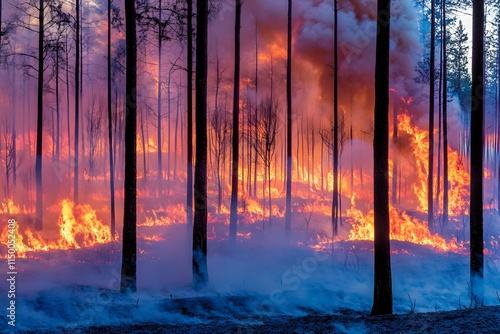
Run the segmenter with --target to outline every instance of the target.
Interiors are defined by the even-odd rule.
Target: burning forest
[[[211,326],[211,332],[270,331],[278,323],[300,330],[294,319],[310,315],[339,318],[328,325],[311,323],[319,332],[370,332],[382,329],[357,319],[365,314],[377,315],[467,309],[498,305],[500,281],[500,139],[499,4],[495,1],[452,2],[399,0],[211,1],[144,0],[128,1],[80,0],[39,0],[0,4],[0,101],[0,199],[0,255],[7,281],[0,289],[7,316],[1,326],[8,330],[59,332],[96,328],[96,332],[149,332],[164,327],[166,334],[184,330],[202,332],[200,324]],[[492,330],[484,325],[469,330]],[[217,328],[219,319],[229,327]]]

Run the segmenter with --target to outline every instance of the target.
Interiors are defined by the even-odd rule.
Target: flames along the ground
[[[69,200],[65,199],[60,202],[60,213],[58,221],[58,238],[55,240],[47,240],[39,233],[33,230],[29,227],[23,227],[19,225],[20,221],[16,225],[16,234],[15,238],[17,257],[26,257],[27,253],[41,251],[77,249],[91,247],[97,244],[102,244],[111,242],[112,240],[109,226],[104,225],[97,217],[96,212],[88,205],[84,204],[76,205]],[[14,217],[24,212],[9,199],[5,199],[0,208],[0,214],[12,215]],[[9,231],[6,225],[3,230],[0,236],[0,243],[7,245]]]
[[[428,164],[429,147],[428,132],[423,130],[412,124],[410,117],[406,111],[398,116],[398,130],[402,139],[408,141],[405,146],[407,155],[400,151],[397,157],[401,173],[405,168],[416,176],[411,186],[414,196],[418,202],[417,210],[423,213],[427,212],[427,179],[429,171]],[[437,233],[431,234],[427,223],[411,216],[406,212],[397,208],[390,204],[389,214],[390,218],[390,235],[392,240],[406,241],[418,244],[431,246],[441,250],[458,252],[464,250],[463,244],[458,244],[455,237],[448,241]],[[448,147],[449,195],[449,215],[456,216],[467,214],[469,205],[469,193],[470,175],[465,169],[460,157],[457,152]],[[349,240],[374,240],[374,211],[370,210],[366,213],[356,207],[357,193],[351,197],[351,206],[347,211],[347,216],[351,218],[352,225],[349,235]],[[438,201],[437,213],[442,213],[443,194],[441,190]],[[393,177],[394,158],[389,163],[390,169],[389,178],[391,184]],[[437,194],[437,173],[434,173],[433,192]]]
[[[66,199],[59,202],[60,211],[58,222],[58,237],[52,240],[44,239],[41,235],[28,227],[16,230],[17,255],[22,258],[29,252],[76,249],[112,242],[110,228],[99,219],[95,210],[84,204],[77,205]],[[405,112],[398,116],[398,126],[401,140],[407,140],[408,153],[398,155],[399,173],[407,173],[417,210],[423,213],[427,211],[428,140],[427,132],[412,124],[411,117]],[[440,251],[462,252],[465,248],[454,239],[448,241],[438,234],[432,234],[425,222],[392,205],[390,209],[391,229],[391,239],[432,246]],[[344,239],[353,240],[373,240],[374,235],[373,218],[373,210],[358,208],[359,202],[372,203],[370,190],[361,191],[360,183],[362,175],[366,179],[370,178],[368,174],[355,171],[352,190],[345,177],[342,181],[343,196],[350,195],[350,205],[343,214],[351,224],[351,229]],[[457,152],[448,147],[450,182],[450,216],[457,216],[467,214],[469,192],[468,188],[470,177],[465,169]],[[165,226],[183,222],[185,218],[185,207],[181,204],[173,204],[156,211],[144,212],[144,219],[138,222],[138,226]],[[267,197],[265,185],[259,199],[244,198],[245,205],[239,209],[243,222],[251,224],[265,220],[270,211],[262,202],[262,197]],[[329,227],[331,207],[318,199],[311,198],[319,193],[306,192],[302,197],[311,199],[312,203],[305,204],[297,211],[321,213],[324,218],[324,225]],[[15,205],[9,198],[0,204],[0,214],[16,215],[27,211]],[[317,235],[315,240],[309,242],[309,247],[324,248],[330,239],[324,235]],[[283,209],[273,203],[272,216],[283,217]],[[223,204],[218,214],[224,221],[229,216],[229,210]],[[0,236],[0,242],[7,246],[8,234],[6,226]],[[276,183],[274,182],[275,187],[271,190],[274,198],[284,195],[282,190],[276,188]],[[141,235],[144,240],[159,241],[164,239],[156,235],[150,236]],[[253,233],[247,231],[239,234],[240,238],[249,239]],[[394,162],[391,155],[391,180]],[[331,189],[332,183],[327,181],[327,191]],[[438,198],[442,208],[442,192]],[[214,220],[211,212],[209,219]],[[436,188],[437,180],[433,183]],[[301,183],[297,179],[294,183]],[[327,179],[331,179],[331,174]]]

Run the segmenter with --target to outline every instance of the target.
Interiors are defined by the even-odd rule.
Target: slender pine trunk
[[[446,228],[448,224],[449,191],[448,155],[448,129],[447,125],[448,101],[447,63],[447,38],[446,15],[446,1],[443,1],[443,40],[443,101],[442,118],[443,140],[443,228]]]
[[[242,4],[241,0],[236,0],[235,25],[235,37],[234,70],[234,81],[233,104],[233,117],[232,150],[232,180],[231,184],[232,188],[231,196],[230,213],[229,240],[236,241],[237,225],[237,213],[238,191],[238,179],[239,157],[239,106],[240,96],[239,98],[240,90],[240,41],[241,19],[241,8]]]
[[[484,5],[482,0],[473,0],[473,34],[472,57],[472,84],[470,138],[471,167],[470,202],[470,248],[471,252],[470,261],[471,293],[476,299],[476,306],[482,305],[484,289],[483,283],[484,271],[484,261],[483,220],[483,158],[484,148],[483,144],[484,138],[484,54]]]
[[[193,25],[192,21],[193,17],[193,0],[187,0],[187,176],[186,207],[186,223],[188,234],[191,235],[193,226]]]
[[[158,66],[157,73],[158,77],[157,94],[157,154],[158,171],[157,178],[157,190],[158,195],[161,195],[163,191],[162,184],[163,177],[162,158],[162,128],[161,124],[162,110],[162,79],[161,75],[162,67],[162,24],[162,0],[159,0],[159,21],[160,23],[158,29],[159,29],[158,36]]]
[[[389,152],[388,148],[389,116],[389,59],[390,37],[390,0],[378,0],[377,8],[378,20],[376,43],[375,88],[375,104],[374,139],[373,143],[374,151],[374,239],[374,300],[371,315],[377,315],[392,314],[392,283],[391,274],[390,241],[389,200],[389,186],[387,176],[389,171],[388,164]]]
[[[137,279],[136,272],[137,248],[136,227],[136,199],[137,191],[136,187],[137,169],[137,155],[136,150],[137,142],[136,138],[137,130],[137,52],[136,25],[136,16],[135,1],[125,1],[126,38],[127,44],[126,51],[127,55],[126,66],[126,81],[125,146],[124,207],[122,260],[121,275],[121,282],[120,291],[123,293],[137,291],[136,283]]]
[[[44,55],[43,51],[44,45],[44,0],[40,0],[39,5],[39,24],[38,57],[38,79],[37,98],[37,123],[36,146],[36,164],[35,168],[36,184],[36,215],[35,230],[41,230],[43,226],[43,206],[42,183],[42,150],[43,128],[43,95],[44,73]]]
[[[287,144],[286,183],[286,198],[285,221],[285,233],[290,236],[291,233],[291,205],[292,177],[291,173],[292,169],[292,96],[291,92],[292,84],[291,79],[292,81],[292,0],[288,0],[288,10],[287,55],[287,77],[286,81],[287,101]],[[271,104],[273,101],[271,96],[271,98]]]
[[[207,253],[207,142],[207,67],[208,61],[207,57],[208,41],[208,2],[204,0],[197,0],[196,70],[196,163],[195,168],[194,191],[195,202],[193,234],[193,269],[193,284],[197,289],[205,286],[208,282]]]
[[[74,132],[75,130],[74,149],[74,182],[73,186],[74,202],[76,205],[78,202],[78,186],[79,164],[79,128],[80,126],[79,121],[80,95],[80,0],[76,0],[76,30],[75,34],[76,38],[75,45],[76,49],[75,56],[75,111],[75,125]]]
[[[428,210],[428,225],[431,230],[434,230],[435,226],[434,227],[433,192],[434,158],[434,114],[435,92],[435,0],[431,0],[431,26],[430,57],[430,70],[429,93],[429,145],[428,168],[427,196]]]
[[[107,43],[107,107],[108,129],[108,142],[110,167],[109,172],[110,170],[110,203],[111,235],[113,240],[115,240],[115,233],[116,229],[115,224],[115,202],[114,179],[114,170],[113,147],[113,140],[112,136],[113,132],[112,119],[112,92],[111,55],[111,4],[112,0],[108,0],[108,20]]]

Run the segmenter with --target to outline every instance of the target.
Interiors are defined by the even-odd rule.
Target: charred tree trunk
[[[66,49],[66,66],[65,70],[66,74],[65,76],[66,80],[66,97],[67,127],[67,131],[68,157],[68,174],[70,174],[71,170],[71,156],[70,125],[70,96],[69,73],[69,51],[67,46]],[[68,45],[68,35],[67,33],[65,37],[66,39],[65,44]]]
[[[107,45],[107,107],[108,129],[109,158],[110,164],[110,197],[111,205],[110,209],[111,223],[111,234],[113,241],[115,238],[115,202],[114,179],[114,169],[112,127],[112,92],[111,61],[111,0],[108,0],[108,18]]]
[[[287,33],[288,37],[287,44],[287,84],[286,89],[287,93],[287,135],[286,144],[287,148],[286,173],[286,198],[285,221],[285,233],[290,236],[291,232],[291,208],[292,174],[292,98],[291,93],[292,81],[292,0],[288,0],[288,22]],[[272,96],[270,101],[273,101]]]
[[[390,35],[390,0],[378,0],[377,8],[378,20],[376,43],[375,90],[374,152],[374,227],[375,231],[374,246],[374,258],[375,262],[374,277],[374,300],[371,315],[392,314],[392,287],[390,255],[390,232],[389,209],[388,159],[389,105],[389,57]]]
[[[36,156],[35,168],[36,186],[36,215],[35,230],[41,230],[43,226],[43,206],[42,183],[42,150],[43,128],[43,95],[44,73],[44,55],[43,51],[44,47],[44,0],[40,0],[39,5],[39,17],[38,64],[38,85],[37,92],[38,96],[37,115]]]
[[[193,220],[193,100],[192,102],[193,88],[193,25],[192,21],[193,15],[193,0],[187,0],[187,177],[186,214],[188,235],[192,234]]]
[[[441,42],[439,63],[438,94],[438,134],[437,169],[436,186],[437,190],[434,199],[434,209],[435,207],[437,212],[439,215],[439,200],[441,189],[441,159],[442,137],[442,121],[443,99],[443,48],[445,44],[443,37],[443,27],[444,23],[443,18],[444,15],[443,10],[444,1],[442,1],[441,6],[441,22],[440,20],[441,36],[440,34]],[[437,226],[441,226],[441,232],[444,225],[440,224],[440,219],[438,218]]]
[[[473,35],[472,58],[472,85],[471,108],[471,123],[470,127],[471,143],[471,161],[470,210],[470,230],[471,256],[470,260],[471,282],[471,293],[476,298],[476,303],[482,304],[483,294],[483,276],[484,258],[483,249],[484,245],[483,240],[483,181],[482,179],[483,173],[484,108],[484,51],[484,5],[482,0],[473,0]]]
[[[17,136],[16,125],[17,103],[17,82],[15,72],[15,66],[13,70],[12,94],[12,101],[14,101],[12,111],[12,131],[11,135],[12,145],[12,172],[13,186],[15,190],[17,180],[17,169],[18,165],[17,156]],[[56,137],[59,138],[59,133]],[[59,123],[59,116],[58,118],[58,125]]]
[[[55,150],[55,158],[57,162],[59,162],[60,156],[60,101],[59,78],[59,68],[60,50],[60,46],[59,35],[58,35],[56,48],[55,81],[55,88],[56,110],[56,124],[55,145],[56,143]]]
[[[136,148],[137,142],[136,137],[137,131],[136,127],[137,123],[137,50],[136,27],[136,16],[135,1],[125,1],[125,8],[126,32],[126,51],[127,55],[126,66],[126,87],[125,140],[125,168],[124,191],[124,208],[122,262],[121,273],[121,284],[120,291],[124,293],[129,291],[136,292],[136,267],[137,251],[136,228],[136,196],[137,158]]]
[[[146,184],[147,178],[147,163],[146,154],[147,156],[146,142],[148,137],[145,134],[144,123],[145,125],[144,116],[144,108],[141,108],[140,115],[140,127],[141,143],[143,154],[143,184]]]
[[[0,0],[0,50],[2,47],[2,39],[3,35],[2,24],[2,13],[3,11],[2,0]]]
[[[255,103],[254,113],[255,112],[253,119],[254,129],[256,129],[256,124],[258,124],[258,85],[259,81],[258,70],[259,66],[258,55],[258,25],[256,20],[255,27]],[[255,145],[254,156],[254,162],[253,177],[254,181],[253,186],[253,193],[256,198],[257,196],[257,174],[258,154],[256,145]],[[257,141],[257,131],[255,130],[253,138]],[[500,183],[500,177],[499,179],[499,185]],[[252,132],[252,130],[249,131]]]
[[[208,282],[207,253],[207,64],[208,30],[208,2],[204,0],[197,0],[196,70],[196,157],[194,191],[195,203],[193,237],[193,285],[198,288],[205,286]]]
[[[432,231],[434,228],[433,193],[433,177],[434,173],[433,169],[434,161],[434,111],[435,89],[435,0],[431,0],[431,26],[430,57],[430,64],[429,95],[429,146],[428,169],[427,195],[428,209],[428,226]]]
[[[218,193],[217,200],[217,213],[221,214],[222,198],[222,175],[221,166],[223,162],[221,158],[222,158],[222,151],[224,143],[224,138],[225,134],[223,133],[226,129],[225,130],[223,123],[222,116],[219,109],[219,92],[221,80],[220,65],[220,60],[218,51],[217,49],[216,66],[216,77],[215,92],[214,101],[215,99],[214,113],[212,117],[212,126],[214,133],[215,139],[213,142],[213,146],[215,154],[215,165],[216,181]],[[225,113],[224,116],[225,119]]]
[[[448,96],[447,69],[447,39],[446,16],[446,1],[443,1],[443,18],[443,48],[443,101],[442,118],[443,140],[443,228],[447,226],[448,222],[448,217],[449,195],[448,191],[449,187],[448,174],[448,147],[447,120],[448,100],[447,102]]]
[[[238,184],[239,151],[239,104],[240,82],[240,41],[241,19],[241,0],[236,0],[235,25],[235,38],[234,71],[234,82],[233,105],[233,121],[232,144],[232,186],[230,210],[229,240],[236,241],[237,221]]]
[[[157,145],[158,149],[157,152],[158,170],[157,181],[158,191],[158,195],[161,195],[163,191],[162,186],[163,175],[162,160],[162,129],[161,125],[162,109],[162,80],[161,76],[162,64],[162,6],[162,0],[159,0],[159,20],[158,31],[159,29],[158,38],[158,69],[157,76],[158,74],[157,97]]]
[[[338,1],[334,0],[334,69],[334,95],[333,136],[333,191],[332,214],[332,219],[333,237],[338,236],[338,206],[339,208],[338,200],[339,196],[338,183],[338,177],[339,155],[338,120],[338,42],[337,38],[338,32]]]
[[[175,181],[177,174],[177,160],[178,156],[177,152],[178,144],[178,132],[179,124],[180,112],[181,96],[179,93],[179,87],[178,85],[177,89],[176,110],[176,118],[174,136],[174,148],[175,152],[174,159],[174,168],[173,175]]]
[[[79,159],[78,154],[79,156],[79,123],[80,91],[80,24],[80,0],[76,0],[76,30],[75,34],[76,38],[75,45],[76,49],[75,58],[75,124],[74,159],[74,183],[73,188],[74,200],[75,204],[78,203],[78,189]]]
[[[170,180],[171,168],[171,80],[172,66],[168,73],[167,84],[167,122],[168,126],[167,129],[167,160],[167,195],[170,195],[170,188],[171,184]]]

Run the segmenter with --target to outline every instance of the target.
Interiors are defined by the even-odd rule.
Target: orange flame
[[[16,225],[16,249],[18,257],[26,257],[26,252],[45,251],[58,249],[60,250],[77,249],[112,242],[110,227],[103,225],[96,215],[96,212],[87,204],[76,205],[69,200],[65,199],[60,202],[61,210],[58,221],[59,229],[59,236],[58,240],[46,240],[38,233],[33,231],[28,227],[25,229],[24,234],[19,231],[19,225]],[[7,245],[9,232],[7,226],[5,226],[0,237],[0,243]]]

